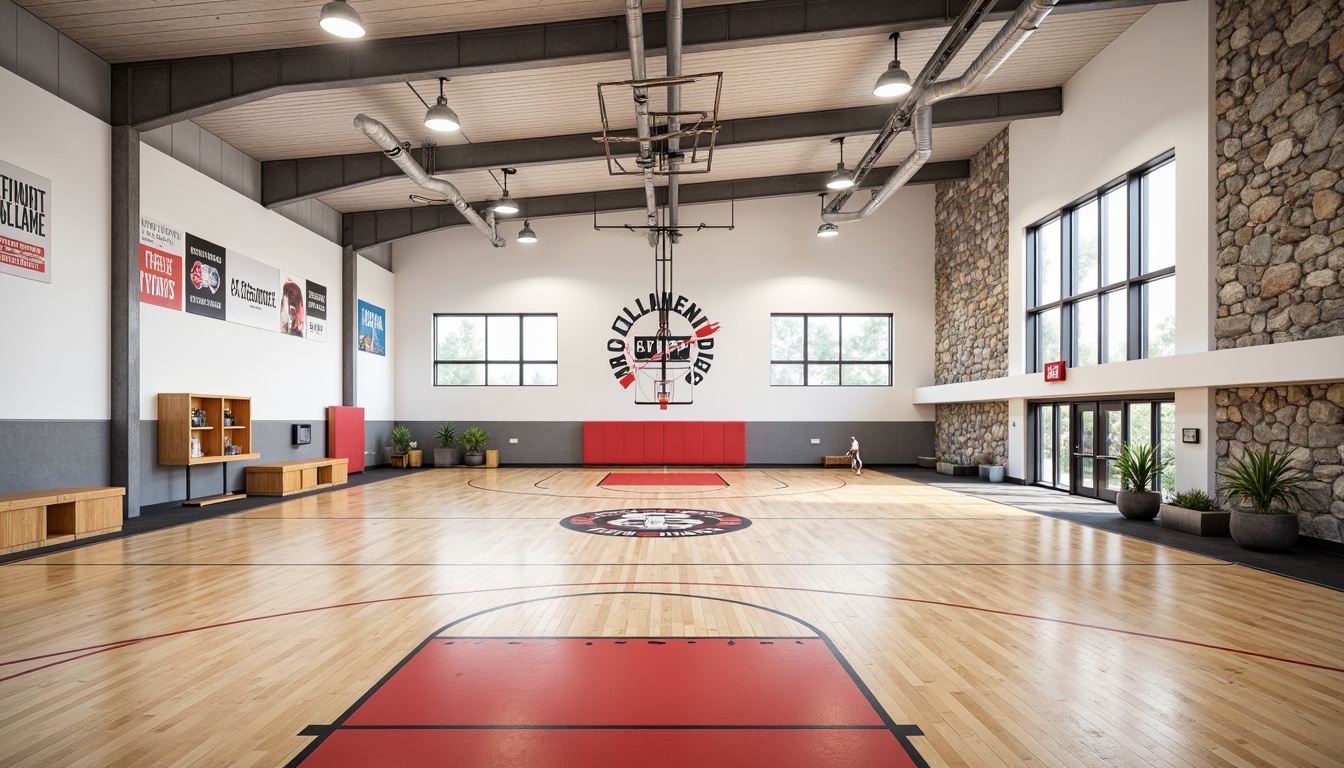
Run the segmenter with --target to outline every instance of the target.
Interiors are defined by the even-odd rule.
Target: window
[[[558,377],[558,323],[556,314],[435,314],[434,318],[435,354],[435,386],[556,386]]]
[[[1041,372],[1048,361],[1064,360],[1069,368],[1175,354],[1175,160],[1170,152],[1027,228],[1028,292],[1027,333],[1030,371]]]
[[[891,342],[892,315],[828,315],[780,314],[771,316],[771,365],[770,382],[772,386],[890,386],[892,377]]]

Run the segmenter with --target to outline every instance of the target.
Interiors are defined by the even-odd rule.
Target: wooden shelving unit
[[[203,464],[223,464],[227,462],[260,458],[260,454],[253,452],[251,397],[211,395],[188,393],[160,393],[158,397],[158,448],[160,465],[187,466],[187,499],[184,505],[201,506],[245,497],[245,494],[231,494],[227,492],[227,471],[225,467],[225,494],[195,499],[190,499],[190,467]],[[205,424],[193,425],[193,412],[204,412]],[[193,456],[193,437],[199,442],[199,451]],[[237,446],[237,453],[226,453],[226,446]],[[232,414],[232,423],[226,424],[225,411]]]

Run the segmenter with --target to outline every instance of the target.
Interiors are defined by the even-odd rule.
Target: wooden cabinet
[[[249,397],[222,396],[185,393],[159,393],[158,442],[159,463],[164,465],[187,466],[259,458],[260,454],[253,452],[251,401]],[[228,446],[236,446],[236,453],[230,453]]]

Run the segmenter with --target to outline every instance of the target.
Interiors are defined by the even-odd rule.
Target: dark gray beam
[[[444,205],[349,213],[343,215],[343,243],[348,247],[360,249],[441,229],[468,225],[456,208]],[[680,203],[690,204],[820,193],[830,172],[782,176],[686,184],[680,186]],[[525,208],[528,219],[640,209],[646,204],[642,187],[593,193],[579,193],[526,199]],[[969,160],[929,163],[919,171],[910,183],[922,184],[962,180],[969,177]],[[879,168],[870,173],[865,180],[864,187],[876,187],[885,182],[892,168]],[[665,188],[658,188],[659,204],[665,204]]]
[[[140,131],[124,126],[112,129],[111,185],[110,312],[111,340],[110,348],[111,485],[125,487],[124,514],[129,517],[138,517],[141,500],[140,347],[140,271],[139,252],[140,230]]]
[[[626,58],[627,50],[624,15],[563,22],[178,59],[117,64],[112,68],[113,125],[131,125],[147,130],[279,94],[447,76],[454,77]],[[752,2],[690,8],[684,11],[684,48],[687,53],[774,43],[796,42],[891,31],[945,27],[965,4],[963,0],[759,0]],[[1060,0],[1055,14],[1146,5],[1180,0]],[[645,16],[646,47],[653,53],[663,46],[665,24],[662,13]],[[998,0],[989,19],[1003,19],[1017,7],[1020,0]]]
[[[262,163],[262,203],[269,208],[404,176],[399,168],[379,151],[359,154],[269,161]],[[872,133],[882,129],[893,107],[883,104],[854,108],[722,121],[717,142],[718,148]],[[437,175],[478,171],[506,166],[527,167],[603,158],[603,145],[592,140],[592,133],[437,147],[432,168]],[[934,127],[948,127],[1008,120],[1055,116],[1062,114],[1062,88],[1045,89],[960,97],[934,105]],[[634,152],[634,144],[622,146],[622,155]],[[429,168],[422,153],[419,160]]]
[[[358,255],[354,247],[345,245],[342,252],[342,302],[340,332],[342,348],[342,406],[358,406],[357,378],[358,356]]]

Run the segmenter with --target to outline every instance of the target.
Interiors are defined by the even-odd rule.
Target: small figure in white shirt
[[[856,475],[861,475],[863,463],[860,457],[860,453],[859,444],[856,437],[851,436],[852,445],[849,451],[849,455],[851,459],[851,467],[855,472]]]

